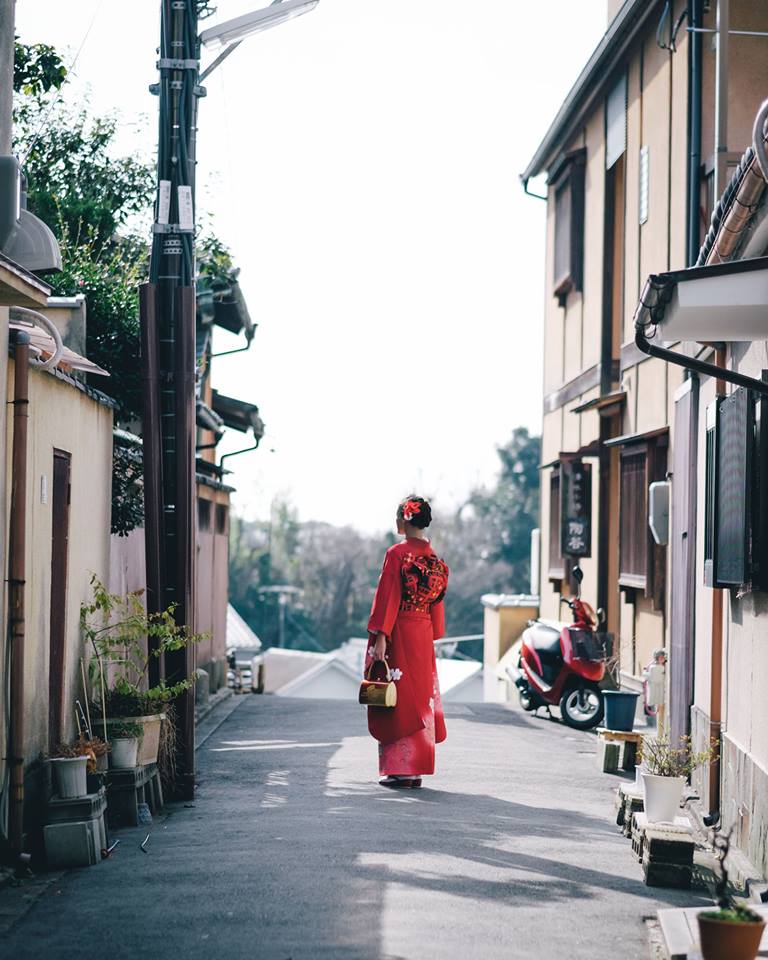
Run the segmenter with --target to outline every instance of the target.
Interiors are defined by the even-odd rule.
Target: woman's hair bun
[[[431,524],[432,518],[432,513],[430,504],[425,498],[412,495],[407,497],[400,503],[397,513],[398,519],[401,519],[415,527],[421,529],[427,528]]]

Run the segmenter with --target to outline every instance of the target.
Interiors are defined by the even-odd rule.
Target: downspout
[[[14,334],[14,397],[13,402],[12,479],[9,542],[9,639],[11,652],[10,661],[10,720],[9,745],[10,789],[9,838],[12,856],[17,862],[23,853],[24,800],[24,669],[25,635],[25,570],[27,502],[27,449],[29,398],[29,334],[17,330]]]
[[[710,363],[693,357],[689,357],[670,349],[651,343],[646,333],[646,326],[636,322],[635,345],[645,354],[651,357],[658,358],[715,379],[720,383],[724,381],[756,391],[762,394],[768,394],[768,382],[749,377],[738,372],[730,370],[719,363]],[[716,352],[716,360],[724,362],[724,351],[719,349]]]
[[[689,33],[688,80],[689,93],[688,98],[688,133],[689,145],[687,251],[687,263],[690,267],[696,263],[700,246],[700,191],[702,120],[702,36],[698,29],[702,26],[701,7],[701,0],[689,0],[689,25],[691,29]]]
[[[710,672],[710,723],[709,736],[715,745],[716,755],[709,771],[708,809],[711,815],[716,812],[719,818],[721,789],[722,710],[722,678],[724,589],[713,587],[712,599],[711,667]],[[723,378],[716,380],[716,396],[725,395],[725,384]],[[716,351],[718,366],[725,364],[725,349],[721,348]]]

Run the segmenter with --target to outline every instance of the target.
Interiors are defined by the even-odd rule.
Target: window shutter
[[[715,533],[717,540],[715,560],[715,574],[717,583],[726,586],[737,586],[749,581],[750,485],[749,480],[751,467],[754,427],[754,409],[748,390],[740,388],[721,401],[718,410],[718,439],[720,448],[717,459],[718,507],[715,518]]]
[[[620,555],[619,578],[621,585],[645,590],[647,584],[648,566],[648,541],[649,537],[647,521],[648,461],[647,449],[645,445],[623,448],[621,455],[620,486]]]
[[[554,292],[563,306],[569,292],[582,290],[584,230],[585,150],[581,149],[569,155],[562,162],[552,180],[555,207],[554,244]]]
[[[549,557],[548,574],[551,579],[563,579],[565,574],[564,561],[561,550],[561,532],[560,478],[559,469],[552,473],[550,478],[549,533]]]
[[[610,169],[623,154],[626,148],[626,114],[627,84],[626,73],[620,77],[609,93],[606,102],[606,169]]]

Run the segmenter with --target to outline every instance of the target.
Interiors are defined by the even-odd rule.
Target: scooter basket
[[[570,631],[575,658],[577,659],[595,662],[601,662],[605,660],[606,656],[604,638],[588,630],[579,630],[571,628]]]

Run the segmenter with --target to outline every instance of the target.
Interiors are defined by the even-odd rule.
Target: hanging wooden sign
[[[591,465],[579,459],[571,459],[561,456],[560,464],[561,532],[561,551],[563,557],[580,558],[591,556],[592,508]]]

